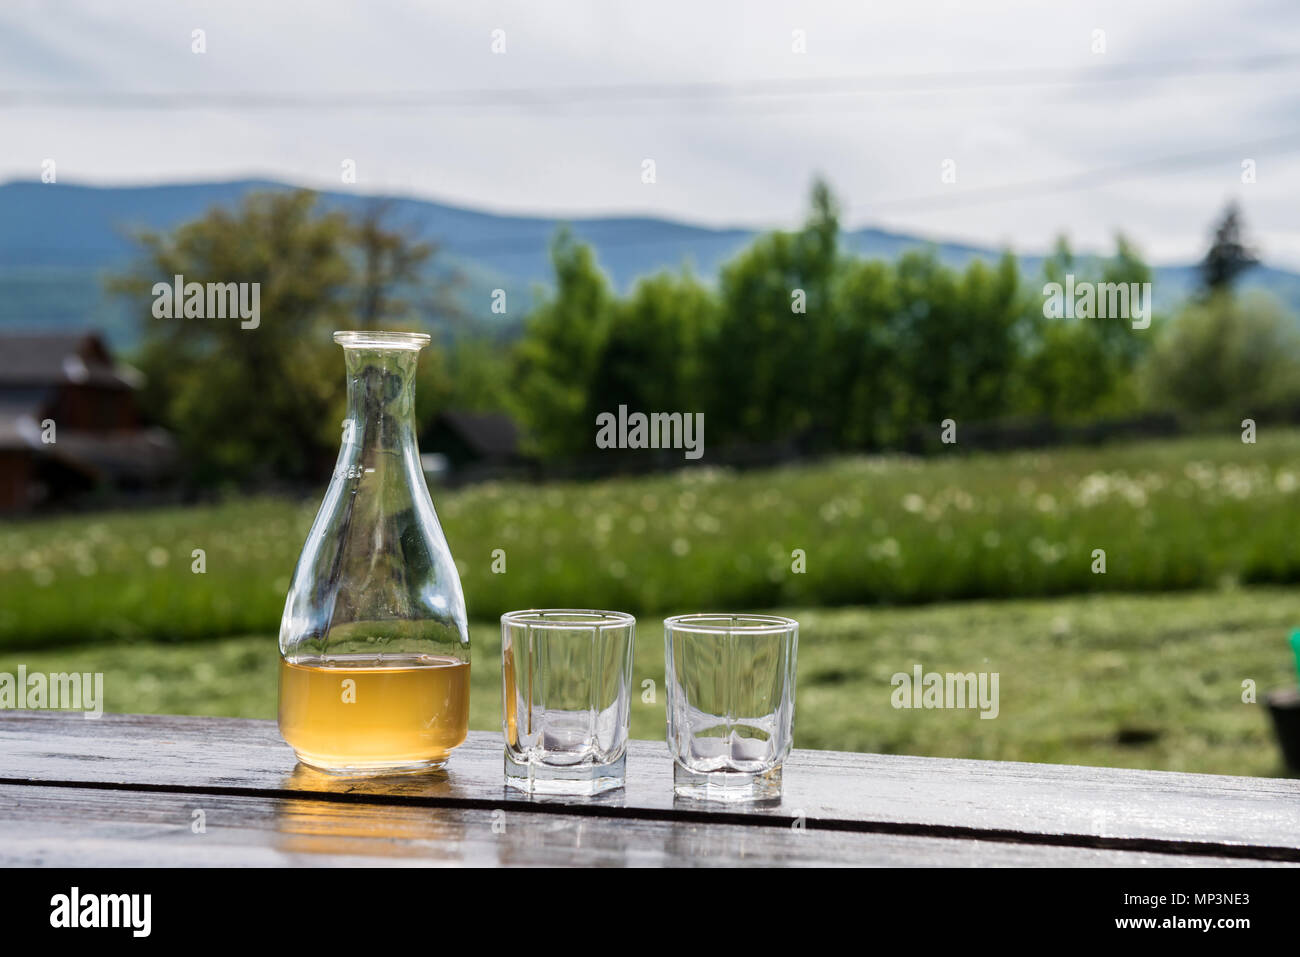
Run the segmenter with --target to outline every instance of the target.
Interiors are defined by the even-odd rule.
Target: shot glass
[[[529,793],[589,795],[624,786],[635,617],[614,611],[543,609],[510,612],[502,616],[503,719],[506,785]]]
[[[782,788],[782,765],[792,746],[798,631],[798,622],[788,618],[752,615],[696,614],[670,617],[664,621],[668,720],[667,741],[674,760],[674,788],[679,797],[731,801],[762,801],[779,799]]]

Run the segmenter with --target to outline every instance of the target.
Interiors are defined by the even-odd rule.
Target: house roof
[[[47,386],[63,384],[86,385],[123,389],[134,389],[133,370],[116,365],[101,338],[95,333],[82,331],[46,333],[0,332],[0,388]]]
[[[483,456],[511,456],[518,453],[519,439],[517,426],[509,416],[501,413],[476,413],[456,411],[443,411],[436,417],[434,424],[435,429],[441,426],[454,432],[473,450]]]
[[[174,468],[177,458],[176,448],[169,434],[159,428],[115,433],[111,435],[67,430],[58,432],[56,443],[37,448],[67,466],[100,479],[114,479],[156,480],[165,476]]]

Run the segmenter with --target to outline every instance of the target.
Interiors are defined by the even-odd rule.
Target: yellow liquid
[[[399,659],[401,664],[378,666],[373,658],[341,656],[323,663],[297,664],[280,660],[279,727],[282,736],[304,763],[323,769],[341,771],[382,771],[441,766],[453,748],[464,742],[468,731],[469,664],[452,658],[421,656]]]

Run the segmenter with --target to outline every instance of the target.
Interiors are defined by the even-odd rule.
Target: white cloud
[[[1242,199],[1250,226],[1270,260],[1300,265],[1298,153],[1259,155],[1259,183],[1241,186],[1238,163],[1261,143],[1300,128],[1291,102],[1295,63],[1288,71],[1216,72],[1115,83],[987,85],[970,77],[935,91],[787,98],[613,100],[503,108],[286,110],[211,108],[172,111],[0,105],[0,178],[36,178],[42,158],[57,158],[61,180],[132,183],[259,175],[335,187],[343,158],[357,160],[362,189],[406,192],[488,209],[577,214],[642,212],[718,224],[789,225],[799,220],[812,174],[826,173],[850,209],[850,225],[870,224],[980,242],[1012,242],[1020,250],[1042,249],[1062,230],[1082,247],[1104,247],[1121,228],[1156,260],[1191,259],[1203,249],[1208,222],[1230,196]],[[1091,70],[1288,52],[1300,33],[1296,10],[1281,3],[1029,3],[910,2],[905,4],[725,2],[416,4],[385,0],[370,3],[16,3],[0,8],[0,91],[274,93],[329,97],[372,92],[597,87],[883,76],[914,88],[950,72]],[[1176,166],[1065,193],[1033,191],[972,205],[906,207],[899,200],[1042,180],[1199,151],[1224,151],[1224,161]],[[958,184],[940,183],[940,163],[957,160]],[[641,160],[656,160],[658,183],[640,183]],[[193,28],[206,30],[208,53],[189,52]],[[506,31],[507,54],[491,54],[493,29]],[[1091,53],[1092,30],[1105,29],[1107,53]],[[791,52],[793,29],[805,30],[808,53]]]

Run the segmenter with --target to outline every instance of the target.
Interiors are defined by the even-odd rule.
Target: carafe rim
[[[345,348],[395,349],[417,351],[430,343],[432,337],[426,333],[359,330],[340,330],[333,333],[333,340]]]

